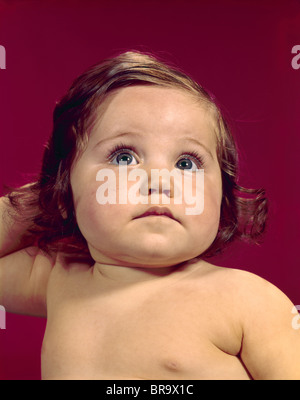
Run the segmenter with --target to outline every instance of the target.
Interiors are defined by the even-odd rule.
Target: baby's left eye
[[[195,171],[201,168],[199,161],[195,161],[190,158],[184,157],[186,158],[181,158],[178,162],[177,160],[176,167],[179,169],[191,171]]]

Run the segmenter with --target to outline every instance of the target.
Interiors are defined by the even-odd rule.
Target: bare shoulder
[[[77,291],[78,294],[82,287],[86,286],[82,283],[86,280],[90,281],[92,268],[95,262],[88,257],[82,255],[68,254],[61,252],[59,252],[56,257],[53,269],[49,280],[48,289],[48,303],[51,298],[51,302],[60,300],[66,296],[68,291]]]
[[[216,286],[218,296],[225,293],[232,312],[240,321],[242,329],[242,343],[240,357],[253,379],[300,379],[300,366],[299,362],[300,354],[300,316],[295,315],[295,307],[287,296],[276,286],[264,279],[252,273],[243,270],[218,267],[207,262],[204,266],[205,273]]]
[[[276,310],[277,317],[280,310],[283,310],[290,313],[293,305],[289,298],[279,288],[269,281],[253,273],[247,271],[230,269],[231,275],[238,293],[241,299],[247,302],[249,308],[256,309],[263,309],[267,312],[270,310]]]
[[[238,301],[247,302],[248,306],[262,305],[263,302],[279,305],[290,307],[292,303],[284,293],[272,283],[261,277],[245,270],[226,267],[220,267],[202,260],[199,264],[199,277],[204,274],[204,275],[225,289],[231,288],[231,295],[240,299]]]
[[[282,325],[289,329],[291,325],[292,317],[295,307],[291,301],[280,289],[270,282],[260,276],[244,270],[217,266],[206,262],[201,261],[196,271],[197,276],[196,280],[200,286],[204,283],[214,290],[218,297],[227,303],[235,314],[240,320],[244,330],[245,331],[253,330],[253,325],[257,326],[260,320],[264,326],[265,332],[269,329],[274,329],[275,325]]]

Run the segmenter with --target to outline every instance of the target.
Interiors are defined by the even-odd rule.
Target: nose
[[[174,170],[170,171],[169,169],[164,168],[162,169],[150,169],[146,171],[147,173],[141,183],[140,190],[140,195],[147,197],[151,197],[151,202],[154,204],[159,204],[161,201],[164,205],[170,203],[170,199],[174,199],[175,196],[181,195],[181,180],[182,178],[179,171]]]
[[[169,178],[166,173],[158,173],[157,174],[155,170],[152,170],[150,176],[148,174],[148,195],[152,195],[159,194],[165,195],[170,198],[174,196],[174,184],[173,179],[169,179]]]

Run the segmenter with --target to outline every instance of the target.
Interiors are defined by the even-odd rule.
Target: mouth
[[[150,217],[165,217],[173,220],[179,222],[168,208],[164,207],[152,207],[147,210],[147,211],[140,215],[134,218],[135,219]]]

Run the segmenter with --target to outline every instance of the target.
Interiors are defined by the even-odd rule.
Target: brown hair
[[[44,153],[41,171],[37,181],[32,185],[11,191],[9,199],[23,220],[27,220],[30,226],[29,231],[36,240],[36,244],[46,252],[58,250],[85,255],[89,254],[87,244],[77,225],[70,182],[70,169],[76,157],[84,148],[96,117],[96,109],[111,90],[133,85],[156,85],[180,88],[192,94],[210,107],[215,115],[218,159],[222,173],[223,193],[219,231],[212,245],[200,256],[210,256],[216,254],[228,243],[238,237],[257,242],[265,228],[267,212],[267,201],[263,190],[246,189],[237,184],[238,156],[234,139],[226,121],[212,96],[192,79],[179,70],[160,61],[155,57],[137,52],[126,52],[116,57],[105,60],[89,69],[75,80],[67,93],[56,106],[53,115],[53,130]]]

